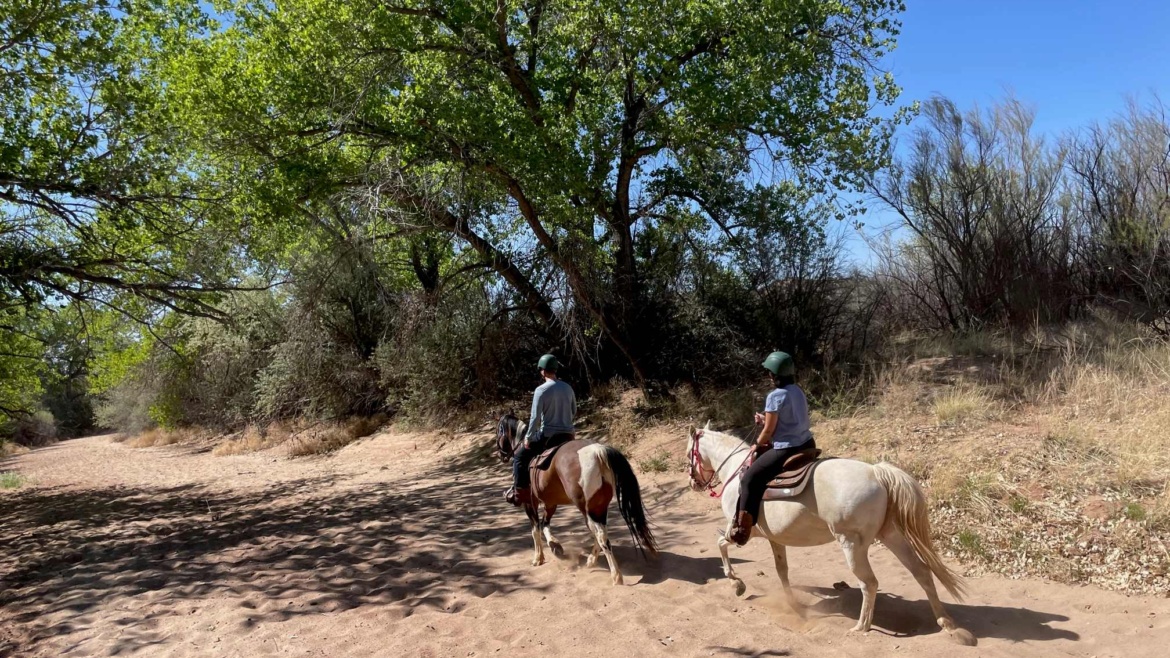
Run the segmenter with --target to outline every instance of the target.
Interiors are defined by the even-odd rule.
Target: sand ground
[[[387,433],[362,440],[329,457],[290,460],[274,452],[225,457],[211,456],[210,446],[131,449],[107,436],[68,441],[9,459],[0,468],[21,472],[30,483],[16,491],[0,491],[0,656],[643,656],[1164,656],[1170,654],[1170,599],[1130,597],[1097,589],[994,577],[971,579],[969,599],[960,604],[944,599],[957,622],[979,638],[975,649],[957,646],[933,624],[922,590],[882,546],[871,555],[881,586],[872,633],[850,634],[861,603],[858,589],[832,586],[852,579],[836,546],[789,550],[792,580],[805,607],[803,618],[783,604],[768,545],[758,540],[732,553],[748,593],[738,599],[722,576],[714,538],[722,520],[716,500],[688,491],[684,473],[641,474],[642,489],[664,553],[652,563],[637,556],[615,510],[611,510],[611,534],[627,585],[613,588],[603,561],[591,570],[581,566],[589,538],[575,510],[559,511],[553,527],[569,555],[534,569],[526,519],[501,499],[506,469],[488,459],[489,434],[456,436]],[[672,438],[681,456],[685,435]]]

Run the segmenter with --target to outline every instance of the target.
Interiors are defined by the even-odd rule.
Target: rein
[[[721,498],[729,481],[733,479],[743,471],[751,459],[754,452],[750,451],[741,464],[722,484],[717,493],[712,485],[720,470],[734,455],[747,450],[746,446],[734,450],[713,470],[712,474],[705,484],[699,480],[702,474],[701,457],[699,450],[699,441],[703,435],[703,430],[698,430],[693,440],[691,454],[691,479],[709,492],[710,497]]]

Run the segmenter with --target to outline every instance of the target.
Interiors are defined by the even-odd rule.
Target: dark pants
[[[516,489],[527,489],[530,485],[530,472],[528,466],[530,460],[549,447],[573,439],[573,434],[563,433],[547,437],[541,437],[531,442],[531,446],[527,447],[522,443],[520,448],[515,451],[513,459],[513,479]]]
[[[752,515],[753,519],[757,519],[761,500],[769,482],[781,473],[785,461],[793,455],[815,447],[815,441],[811,439],[797,447],[781,449],[769,449],[763,454],[757,457],[753,463],[741,478],[738,505],[739,510],[746,511]]]

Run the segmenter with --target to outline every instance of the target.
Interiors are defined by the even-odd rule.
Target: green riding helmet
[[[555,372],[559,369],[559,363],[556,357],[551,354],[546,354],[539,358],[538,367],[540,369]]]
[[[762,364],[762,366],[776,376],[793,376],[795,373],[795,366],[792,357],[786,353],[779,350],[768,355]]]

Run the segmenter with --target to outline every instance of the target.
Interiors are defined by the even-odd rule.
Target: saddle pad
[[[802,493],[811,480],[816,467],[821,463],[831,458],[819,459],[820,450],[810,450],[792,457],[786,462],[785,469],[778,477],[769,482],[762,500],[775,500],[795,497]]]

